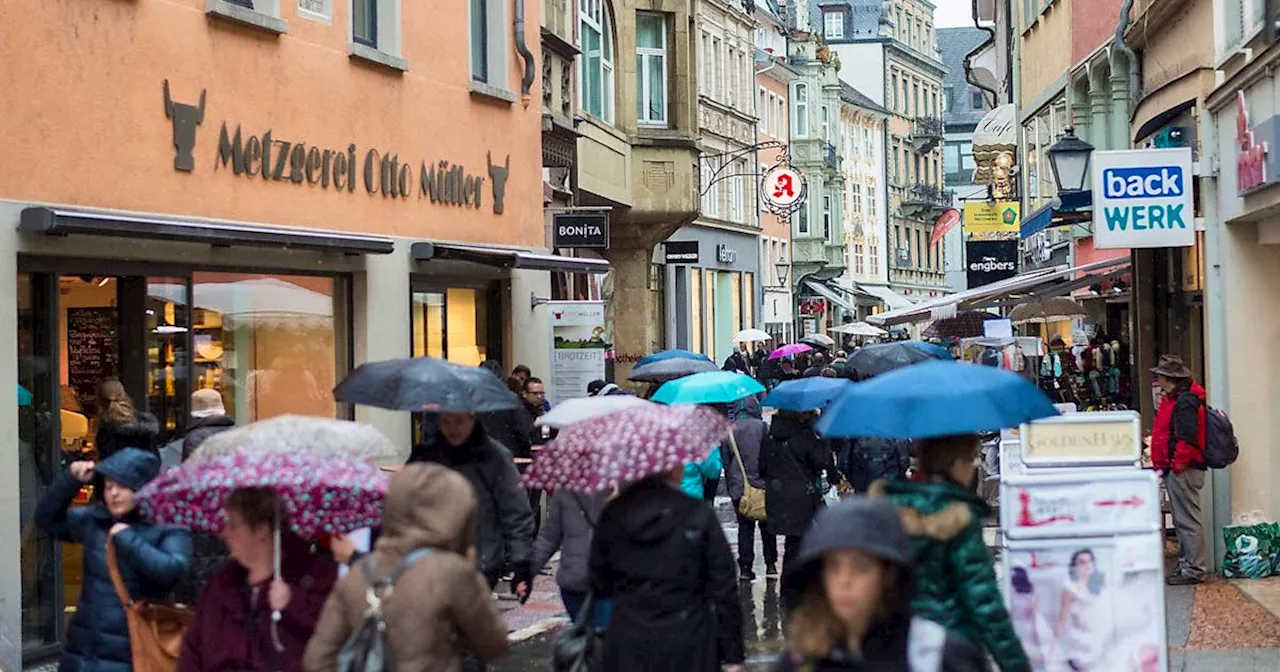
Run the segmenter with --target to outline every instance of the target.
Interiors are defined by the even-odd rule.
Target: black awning
[[[411,245],[411,256],[414,261],[447,260],[470,262],[494,267],[593,274],[607,273],[611,268],[606,260],[535,253],[516,249],[434,242],[418,242]]]
[[[218,246],[275,248],[351,254],[388,254],[394,251],[394,242],[390,237],[220,221],[196,220],[127,214],[114,212],[44,207],[28,207],[22,211],[18,227],[20,231],[57,235],[83,234],[123,238],[178,242],[201,243]]]

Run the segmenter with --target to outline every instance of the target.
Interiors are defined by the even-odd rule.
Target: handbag
[[[557,639],[553,648],[551,669],[555,672],[601,672],[603,668],[603,632],[594,626],[594,615],[595,601],[594,594],[589,593],[570,627],[563,631]]]
[[[124,609],[127,621],[132,659],[132,669],[136,672],[175,672],[182,645],[182,638],[193,617],[193,611],[183,606],[132,600],[119,571],[113,539],[108,537],[106,548],[106,557],[109,573],[117,595]]]
[[[732,432],[729,432],[729,441],[733,454],[741,470],[743,481],[743,494],[738,503],[738,511],[745,518],[756,521],[765,521],[767,517],[766,511],[765,490],[754,486],[749,482],[742,457]]]

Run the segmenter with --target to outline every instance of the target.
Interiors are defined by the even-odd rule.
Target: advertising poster
[[[1004,585],[1012,623],[1036,672],[1163,672],[1166,664],[1165,617],[1159,532],[1139,535],[1013,543],[1004,551]]]
[[[554,301],[547,304],[549,310],[551,335],[551,374],[549,380],[544,381],[548,399],[553,405],[568,399],[586,396],[586,387],[592,380],[605,379],[606,355],[614,347],[607,329],[604,301]]]
[[[1006,201],[986,202],[973,201],[965,203],[963,214],[963,229],[966,240],[1017,240],[1020,236],[1020,204],[1015,201]]]
[[[982,240],[966,242],[966,277],[969,287],[974,288],[1014,277],[1018,273],[1019,245],[1017,240]]]
[[[1053,474],[1041,476],[1008,477],[1004,479],[1003,505],[1000,512],[1002,532],[1012,539],[1058,537],[1159,531],[1161,523],[1158,480],[1153,472],[1136,469],[1093,468],[1086,470],[1056,470]],[[1020,445],[1025,463],[1027,446],[1025,437]]]

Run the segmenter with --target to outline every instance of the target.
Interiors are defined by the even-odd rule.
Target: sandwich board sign
[[[1195,243],[1194,183],[1191,148],[1168,148],[1139,150],[1095,151],[1091,158],[1092,166],[1094,247],[1100,249],[1186,247]]]

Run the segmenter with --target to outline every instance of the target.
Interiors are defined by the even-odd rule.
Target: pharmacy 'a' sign
[[[1092,156],[1092,169],[1094,228],[1094,247],[1101,249],[1177,247],[1192,246],[1195,241],[1192,160],[1191,148],[1097,151]]]

